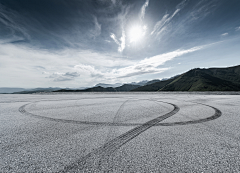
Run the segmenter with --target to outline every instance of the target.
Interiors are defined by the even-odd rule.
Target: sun
[[[129,32],[130,42],[137,42],[141,40],[144,36],[146,31],[146,26],[143,26],[143,27],[139,25],[136,25],[132,27],[131,28]]]

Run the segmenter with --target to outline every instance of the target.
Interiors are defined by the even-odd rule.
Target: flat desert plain
[[[0,172],[128,172],[240,172],[240,97],[239,93],[162,93],[132,93],[91,93],[31,94],[27,95],[5,94],[0,95]]]

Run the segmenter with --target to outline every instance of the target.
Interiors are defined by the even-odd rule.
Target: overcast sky
[[[92,86],[98,83],[122,83],[135,82],[143,80],[160,79],[173,76],[187,71],[193,68],[226,67],[240,64],[240,0],[235,0],[0,0],[0,87],[23,87],[27,88],[38,87],[81,87]]]

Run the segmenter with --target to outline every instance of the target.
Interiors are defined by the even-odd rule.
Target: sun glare
[[[137,42],[139,41],[144,37],[146,29],[146,26],[136,26],[138,25],[134,26],[130,29],[129,35],[130,39],[130,42]]]

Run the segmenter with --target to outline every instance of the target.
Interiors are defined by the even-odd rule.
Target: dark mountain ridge
[[[227,68],[217,68],[201,69],[199,68],[193,69],[187,72],[173,78],[148,85],[147,85],[135,89],[131,91],[240,91],[240,65],[236,66]]]
[[[52,92],[123,92],[130,91],[136,88],[140,87],[140,85],[133,85],[129,84],[126,84],[122,85],[123,86],[112,88],[114,87],[109,87],[105,88],[100,86],[90,88],[82,90],[69,90],[63,89],[55,91]]]

